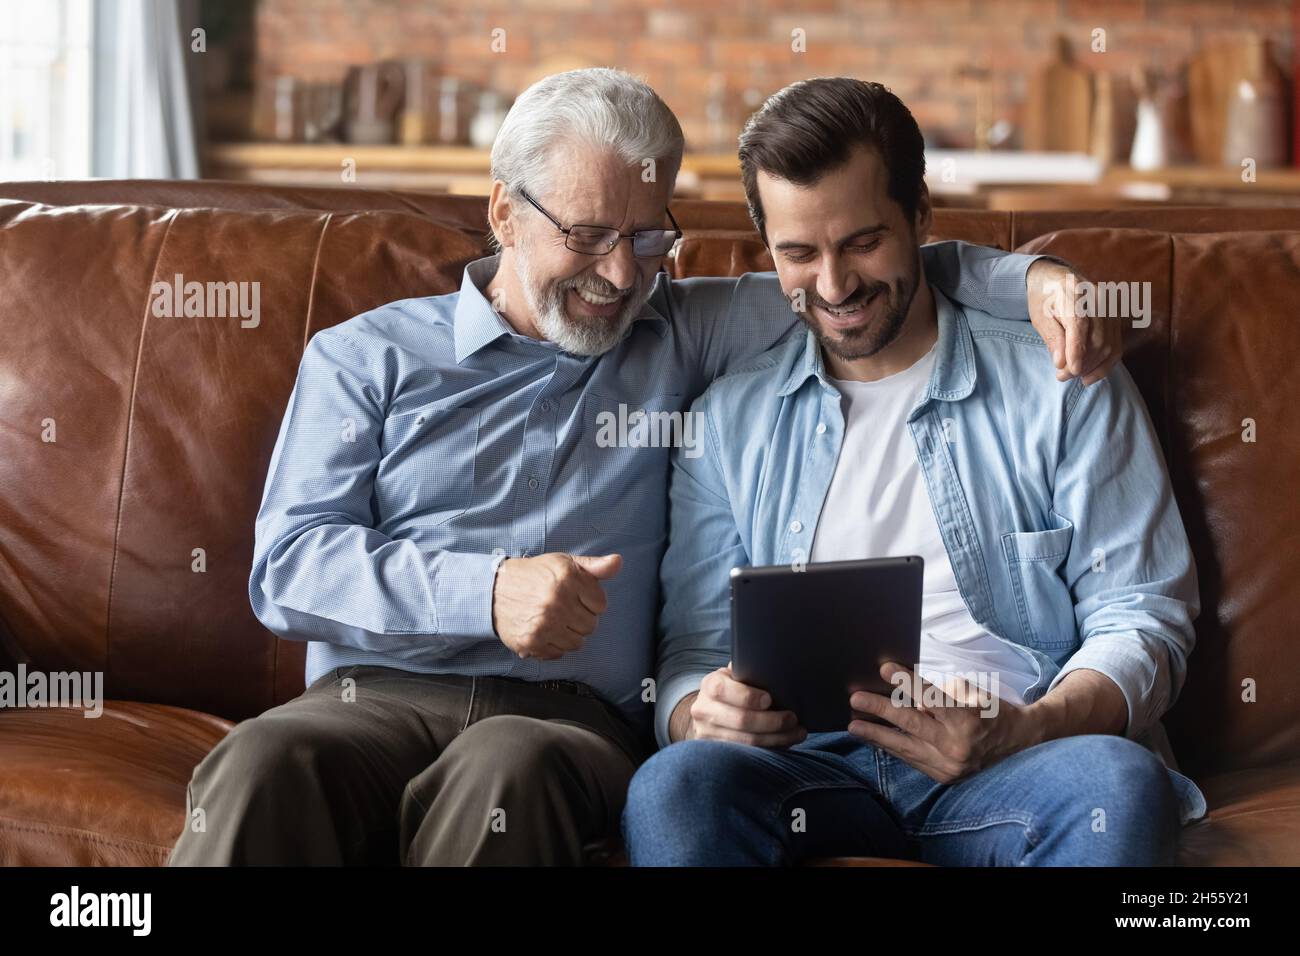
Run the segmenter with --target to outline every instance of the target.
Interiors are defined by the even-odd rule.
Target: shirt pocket
[[[665,534],[668,478],[672,448],[688,440],[702,448],[702,435],[697,427],[688,429],[687,411],[681,408],[681,393],[661,393],[641,399],[606,396],[589,392],[583,398],[583,434],[582,449],[588,506],[587,521],[597,532],[657,540]]]
[[[1075,526],[1067,519],[1058,517],[1064,526],[1040,531],[1005,533],[1000,537],[1023,634],[1027,645],[1042,650],[1066,648],[1078,644],[1072,596],[1066,583],[1059,573],[1071,546]]]
[[[381,443],[382,456],[376,480],[376,496],[385,515],[403,514],[403,520],[425,526],[439,525],[464,513],[469,507],[474,493],[475,467],[479,425],[479,410],[471,408],[426,407],[386,418]]]

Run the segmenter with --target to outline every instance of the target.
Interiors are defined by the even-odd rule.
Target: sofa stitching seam
[[[1229,812],[1218,812],[1211,815],[1212,811],[1208,810],[1205,816],[1197,819],[1216,823],[1243,817],[1264,813],[1275,813],[1281,811],[1289,811],[1300,810],[1300,804],[1292,804],[1287,806],[1266,807],[1250,810],[1244,810]]]
[[[79,838],[86,841],[125,848],[134,847],[144,847],[169,851],[170,847],[152,842],[102,836],[79,828],[50,824],[39,825],[24,824],[11,818],[0,817],[0,829],[12,832],[28,832],[42,834],[54,834]]]
[[[110,567],[110,578],[106,601],[104,670],[108,672],[111,653],[111,624],[112,604],[116,580],[116,571],[120,549],[120,538],[126,474],[129,463],[129,457],[143,349],[151,306],[146,296],[131,386],[131,391],[127,414],[126,430],[113,537],[113,552]],[[181,210],[173,210],[152,267],[150,289],[152,290],[171,231],[179,217]]]

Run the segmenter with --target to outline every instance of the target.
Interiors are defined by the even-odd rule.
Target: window
[[[0,0],[0,180],[85,178],[90,175],[91,92],[90,88],[92,21],[91,0]]]

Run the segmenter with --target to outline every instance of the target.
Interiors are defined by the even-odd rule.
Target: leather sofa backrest
[[[1300,696],[1294,681],[1300,670],[1300,641],[1294,640],[1300,620],[1300,429],[1299,324],[1293,302],[1300,296],[1300,230],[1173,234],[1126,229],[1084,229],[1048,234],[1026,245],[1025,251],[1047,252],[1064,257],[1084,273],[1111,281],[1151,281],[1154,307],[1150,328],[1126,331],[1126,365],[1137,380],[1162,439],[1173,485],[1196,560],[1202,606],[1186,684],[1166,723],[1175,751],[1192,771],[1269,765],[1300,757]]]
[[[422,216],[398,212],[237,211],[126,206],[51,207],[0,199],[0,391],[5,427],[0,434],[0,614],[11,636],[9,656],[48,670],[103,670],[107,696],[188,706],[234,719],[251,716],[302,691],[305,645],[275,640],[252,615],[247,592],[255,520],[270,455],[304,345],[313,332],[394,299],[455,291],[465,262],[482,254],[481,241]],[[154,282],[172,283],[179,273],[185,282],[260,282],[260,319],[159,317],[149,306]]]
[[[193,707],[237,720],[301,693],[304,645],[273,639],[253,617],[246,598],[253,525],[269,458],[304,344],[312,333],[387,301],[456,290],[464,263],[485,253],[481,199],[343,190],[284,190],[225,184],[98,183],[0,184],[0,195],[51,201],[0,200],[0,394],[5,412],[0,450],[0,658],[50,669],[104,669],[108,695]],[[1293,500],[1300,440],[1286,366],[1299,351],[1289,302],[1300,292],[1299,232],[1232,232],[1250,225],[1242,210],[1143,210],[1124,213],[1037,213],[1033,248],[1064,256],[1092,278],[1151,282],[1151,326],[1128,332],[1126,363],[1140,385],[1160,435],[1200,568],[1203,605],[1187,688],[1167,722],[1185,768],[1195,772],[1300,758],[1300,697],[1282,682],[1300,665],[1300,645],[1291,639],[1300,603],[1290,586],[1300,553],[1300,518]],[[764,251],[738,204],[674,203],[687,235],[670,266],[677,275],[729,274],[764,265]],[[187,281],[260,281],[261,323],[244,329],[237,319],[162,318],[148,314],[150,290],[180,272]],[[937,210],[934,236],[1009,245],[1017,224],[1009,214]],[[1273,209],[1255,221],[1300,229],[1300,213]],[[1257,680],[1259,704],[1241,703],[1242,680]],[[1203,232],[1220,220],[1222,233],[1170,234],[1165,223]],[[1240,441],[1244,418],[1256,421],[1258,442]],[[1051,216],[1080,228],[1051,232]],[[1082,229],[1097,218],[1116,227]],[[52,420],[57,441],[41,440]],[[200,548],[207,570],[193,569]]]

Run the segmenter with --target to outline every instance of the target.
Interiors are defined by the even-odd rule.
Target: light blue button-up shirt
[[[670,449],[597,441],[605,414],[625,423],[634,412],[683,412],[716,376],[770,348],[797,323],[773,273],[670,281],[661,273],[643,310],[620,345],[600,357],[582,357],[514,332],[481,293],[498,266],[495,256],[469,264],[459,293],[393,302],[315,334],[306,348],[273,453],[258,517],[249,594],[261,623],[283,638],[308,641],[307,683],[336,667],[369,663],[419,672],[583,681],[647,731],[654,702],[654,627],[658,606],[658,569],[665,542]],[[546,553],[622,554],[620,575],[604,584],[609,607],[581,648],[553,661],[519,658],[496,637],[491,614],[495,570],[504,557]],[[1033,258],[957,243],[937,243],[924,249],[928,277],[964,301],[1025,320],[1025,273]]]
[[[1194,783],[1177,771],[1160,716],[1173,704],[1184,682],[1199,604],[1195,566],[1153,427],[1139,392],[1121,364],[1096,386],[1057,382],[1043,343],[1029,326],[954,305],[937,289],[937,361],[927,390],[907,416],[907,425],[961,596],[975,621],[1026,658],[1037,678],[1023,693],[1026,704],[1043,696],[1072,671],[1085,667],[1108,675],[1122,690],[1129,710],[1125,735],[1155,751],[1169,768],[1185,821],[1205,814],[1205,799]],[[662,566],[663,601],[656,734],[660,746],[667,746],[669,717],[678,703],[730,657],[729,570],[735,566],[793,564],[809,555],[819,521],[844,519],[822,513],[846,428],[839,393],[827,375],[815,337],[807,332],[791,336],[758,359],[715,382],[692,407],[705,417],[703,449],[693,457],[675,453],[671,486],[670,541]]]

